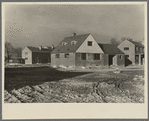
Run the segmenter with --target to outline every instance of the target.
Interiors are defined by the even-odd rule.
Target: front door
[[[113,65],[113,59],[114,55],[109,55],[109,66]]]

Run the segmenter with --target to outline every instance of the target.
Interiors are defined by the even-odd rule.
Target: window
[[[122,55],[118,56],[121,58],[119,59],[122,59]]]
[[[57,54],[56,53],[55,58],[59,58],[59,56],[61,55]]]
[[[94,54],[94,60],[100,60],[100,54]]]
[[[92,41],[88,41],[88,46],[92,46]]]
[[[25,55],[28,55],[28,52],[25,52]]]
[[[125,55],[126,58],[129,59],[129,55]]]
[[[76,43],[76,41],[71,41],[71,45],[75,45]]]
[[[28,60],[28,58],[25,58],[25,60]]]
[[[140,48],[140,51],[142,51],[142,48]]]
[[[140,50],[138,49],[140,48],[136,47],[136,51]]]
[[[65,58],[69,58],[69,54],[65,54]]]
[[[129,47],[124,47],[124,50],[129,50]]]
[[[82,53],[81,55],[81,59],[84,60],[86,60],[86,53]]]
[[[65,46],[67,43],[66,42],[62,42],[62,46]]]

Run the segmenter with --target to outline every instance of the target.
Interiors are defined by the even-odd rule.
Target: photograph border
[[[4,46],[3,41],[1,38],[1,68],[2,66],[1,70],[2,68],[1,73],[1,77],[5,78],[3,77],[4,69],[3,71],[4,67],[3,68],[4,64],[3,63],[4,61],[2,56],[4,56],[3,49],[2,51],[3,47],[3,44]],[[146,42],[147,48],[145,49],[147,54],[148,50],[148,35],[147,36],[147,44]],[[2,84],[2,80],[1,83],[2,87],[1,92],[2,97],[3,95],[3,93],[2,93],[4,89],[4,85]],[[86,120],[103,120],[103,119],[98,119],[99,118],[91,119],[93,118],[89,119],[91,118],[88,119]],[[30,1],[33,2],[53,2],[51,1]],[[146,70],[147,70],[146,74],[148,75],[149,74],[148,71],[148,64],[147,62]],[[109,120],[119,120],[120,119],[121,121],[120,117],[119,119],[115,118],[117,119],[112,118],[114,119],[110,118],[112,119],[106,119]],[[1,17],[3,20],[2,16],[2,1],[1,4]],[[1,107],[2,105],[1,110],[3,106],[3,99],[5,98],[1,98],[2,102]],[[73,119],[67,118],[65,119],[74,120],[78,120],[74,118]],[[148,62],[148,54],[145,61]],[[80,120],[85,120],[87,119],[83,119],[85,118],[80,118]],[[137,119],[139,120],[143,120],[143,121],[148,119]],[[147,30],[148,29],[148,21],[147,19]],[[93,1],[96,2],[104,2],[102,1]],[[1,36],[5,36],[2,34],[2,29],[1,32]],[[127,119],[128,121],[129,119],[128,119],[127,118],[121,120],[126,120]],[[147,10],[148,8],[148,1],[147,3]],[[3,116],[3,112],[4,113],[2,109],[2,115],[1,116]],[[25,2],[29,2],[27,1],[22,1]],[[79,2],[77,1],[72,1],[75,2]],[[85,2],[89,2],[87,1],[82,1]],[[149,88],[149,84],[148,82],[148,86]],[[147,35],[148,33],[148,31],[148,30],[147,31]],[[31,119],[30,117],[28,120]],[[4,3],[8,2],[6,1],[7,2],[3,2]],[[2,26],[4,25],[2,24],[1,24]],[[9,106],[11,105],[9,104],[8,104]],[[116,1],[111,1],[114,2]],[[138,2],[140,1],[135,1]],[[51,119],[52,120],[55,118]],[[57,118],[60,119],[62,118]],[[11,119],[14,120],[16,119]],[[38,119],[33,119],[36,120]],[[130,121],[131,120],[133,119],[130,119]],[[140,2],[142,2],[141,0]],[[145,2],[144,0],[143,2]],[[148,13],[148,9],[147,12]],[[148,16],[148,14],[146,15]],[[16,103],[15,105],[17,105]],[[2,118],[4,117],[0,117]],[[104,121],[105,119],[104,117]],[[9,120],[11,120],[10,118]],[[149,97],[148,98],[149,100]],[[148,104],[147,105],[148,107]]]

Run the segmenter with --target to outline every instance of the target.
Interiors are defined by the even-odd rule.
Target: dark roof
[[[124,54],[122,51],[115,46],[114,46],[111,44],[99,44],[98,42],[98,44],[101,48],[105,54],[115,55],[118,54]]]
[[[139,47],[144,47],[144,45],[139,42],[138,42],[131,40],[127,40],[129,41],[135,45]]]
[[[86,39],[90,34],[85,34],[81,35],[77,35],[64,38],[52,52],[53,53],[68,53],[77,51],[77,50]],[[76,44],[75,45],[71,45],[71,41],[76,41]],[[64,46],[62,46],[62,42],[65,42],[68,43]]]
[[[51,50],[49,47],[48,49],[42,48],[40,51],[39,47],[37,47],[27,46],[27,48],[33,52],[51,52],[52,51],[52,47]]]
[[[50,46],[46,46],[44,47],[43,48],[43,49],[47,49],[51,50],[53,48]]]

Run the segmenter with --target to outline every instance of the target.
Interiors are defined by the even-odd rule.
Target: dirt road
[[[5,94],[4,102],[7,103],[143,103],[144,101],[144,71],[140,70],[137,71],[122,71],[121,73],[117,74],[113,73],[112,71],[110,72],[101,72],[87,73],[81,74],[74,76],[70,76],[69,74],[69,78],[62,78],[61,77],[59,81],[49,81],[47,80],[42,83],[39,83],[31,85],[22,86],[19,88],[14,88],[14,86],[9,90],[5,89],[4,96]],[[37,77],[41,79],[41,74],[40,77]],[[21,78],[20,80],[24,79],[20,77]],[[9,82],[11,81],[7,81],[7,83]],[[6,78],[9,79],[11,78]]]

